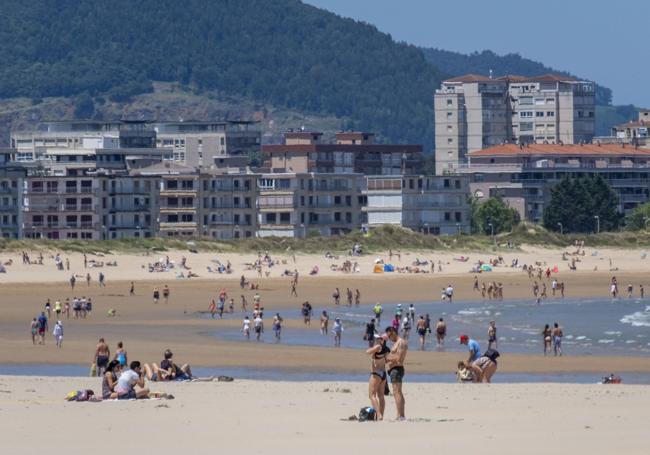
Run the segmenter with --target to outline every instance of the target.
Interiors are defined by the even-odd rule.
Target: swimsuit
[[[109,357],[105,355],[98,355],[96,364],[98,368],[106,367],[108,363],[109,359]]]

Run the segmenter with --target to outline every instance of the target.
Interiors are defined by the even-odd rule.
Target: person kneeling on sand
[[[145,382],[144,373],[142,372],[141,363],[138,361],[133,361],[128,369],[122,372],[117,381],[117,384],[115,390],[118,399],[138,399],[149,398],[149,389],[145,388]],[[139,387],[138,391],[135,390],[135,386]]]
[[[457,373],[456,371],[457,382],[461,383],[474,382],[474,374],[472,370],[466,366],[465,362],[459,361],[457,365]]]

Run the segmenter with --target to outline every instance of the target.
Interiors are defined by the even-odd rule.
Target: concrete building
[[[258,174],[244,171],[229,172],[222,170],[202,170],[200,178],[201,192],[201,199],[200,214],[202,235],[216,239],[226,239],[249,238],[255,236],[257,231],[257,180]]]
[[[170,151],[166,158],[180,164],[193,167],[204,166],[209,166],[215,163],[215,159],[220,159],[226,157],[247,157],[252,153],[259,152],[261,144],[261,132],[258,122],[244,121],[210,122],[183,121],[179,122],[157,122],[152,125],[157,134],[156,141],[156,147]]]
[[[549,74],[537,77],[506,76],[495,79],[478,75],[467,75],[444,81],[434,95],[436,143],[436,174],[447,172],[457,164],[466,163],[467,153],[504,143],[570,144],[591,142],[595,133],[595,107],[594,84],[569,77]]]
[[[12,238],[14,239],[22,237],[22,208],[23,204],[22,197],[22,189],[24,182],[25,171],[21,169],[12,166],[10,161],[13,153],[13,149],[0,149],[0,238]]]
[[[363,195],[364,177],[358,174],[280,173],[261,174],[258,178],[259,197],[257,202],[258,216],[258,236],[304,237],[313,232],[326,236],[344,234],[361,227],[365,219],[361,209],[365,199]]]
[[[544,207],[548,204],[552,187],[565,177],[593,176],[600,175],[616,192],[620,200],[619,211],[626,214],[630,212],[638,205],[650,201],[650,150],[638,147],[613,144],[585,144],[581,145],[553,144],[507,144],[469,153],[469,163],[453,170],[459,175],[468,175],[470,179],[470,191],[478,200],[498,195],[519,212],[522,218],[534,222],[542,222]]]
[[[466,176],[437,176],[408,175],[400,177],[380,176],[368,176],[365,193],[367,201],[363,210],[367,214],[366,225],[371,228],[387,224],[399,225],[423,233],[437,235],[450,235],[470,232],[471,224],[471,210],[468,202],[469,180]]]
[[[15,149],[15,160],[19,162],[31,162],[43,159],[49,150],[66,150],[87,151],[102,149],[137,148],[155,148],[155,131],[144,121],[94,121],[72,120],[70,121],[55,121],[42,123],[36,131],[15,131],[11,133],[11,147]]]
[[[638,113],[638,119],[612,127],[611,132],[611,136],[599,137],[594,138],[594,142],[605,144],[628,144],[646,147],[650,146],[650,110],[641,109]]]
[[[374,134],[361,132],[344,132],[336,134],[336,143],[332,144],[321,143],[322,133],[301,131],[296,132],[290,131],[285,134],[285,145],[262,145],[262,153],[265,159],[264,166],[274,172],[303,173],[307,172],[326,173],[357,173],[369,175],[397,175],[416,172],[422,167],[422,147],[418,145],[394,145],[374,144]]]

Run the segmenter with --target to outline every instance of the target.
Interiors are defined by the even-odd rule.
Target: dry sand
[[[365,384],[357,383],[236,381],[232,383],[191,383],[155,384],[153,389],[173,393],[176,399],[166,401],[154,400],[90,403],[65,403],[62,398],[70,391],[79,388],[100,389],[99,381],[85,378],[35,378],[2,376],[0,380],[0,426],[2,430],[2,452],[7,454],[76,453],[108,454],[144,451],[157,454],[252,453],[312,454],[405,453],[468,453],[485,455],[598,454],[624,453],[630,455],[647,454],[647,410],[650,405],[650,388],[646,386],[613,386],[546,384],[474,385],[438,384],[405,384],[408,422],[359,423],[340,420],[358,412],[360,407],[367,404]],[[387,418],[394,417],[392,397],[387,398]]]

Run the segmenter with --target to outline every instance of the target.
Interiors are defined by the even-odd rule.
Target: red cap
[[[460,339],[461,344],[463,341],[468,341],[469,339],[470,338],[466,335],[462,335],[461,334]]]

